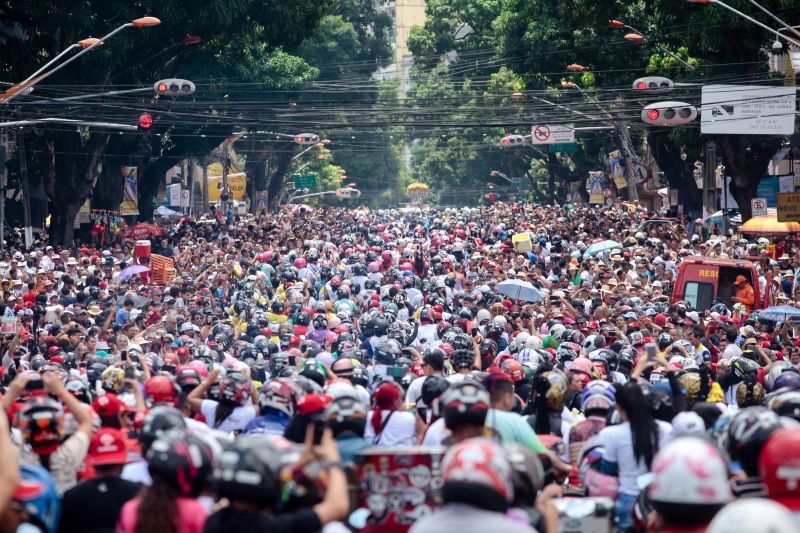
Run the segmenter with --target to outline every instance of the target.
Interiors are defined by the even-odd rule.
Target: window
[[[713,284],[705,282],[686,282],[684,299],[690,303],[694,309],[701,312],[711,307],[714,297],[714,289]]]

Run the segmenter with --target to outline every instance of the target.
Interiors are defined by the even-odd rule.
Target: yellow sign
[[[777,193],[777,222],[800,222],[800,193]]]
[[[239,201],[243,200],[246,192],[246,173],[232,173],[228,175],[228,184],[231,194],[231,199]],[[221,175],[212,175],[209,171],[208,182],[209,189],[208,198],[210,202],[219,202],[220,198],[223,181]],[[202,192],[203,181],[199,179],[199,184]]]
[[[698,274],[699,277],[714,278],[718,277],[718,271],[716,270],[700,270]]]

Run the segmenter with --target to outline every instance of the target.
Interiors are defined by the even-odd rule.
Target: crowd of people
[[[2,344],[0,440],[0,532],[297,532],[380,531],[395,497],[435,501],[406,525],[413,533],[582,530],[582,520],[599,520],[620,531],[795,532],[800,526],[800,322],[760,318],[748,280],[737,280],[733,298],[702,310],[672,297],[679,265],[691,255],[753,260],[760,283],[771,285],[781,303],[796,305],[800,288],[793,283],[800,265],[800,246],[741,238],[708,238],[697,224],[674,221],[642,226],[649,213],[640,207],[541,206],[502,202],[480,208],[379,210],[337,209],[181,220],[169,226],[152,251],[174,260],[174,278],[159,286],[145,273],[122,274],[135,261],[132,243],[4,249],[0,266]],[[360,469],[365,454],[409,452],[441,456],[435,474],[387,500],[365,492]],[[539,296],[517,299],[504,288],[513,282]],[[592,254],[591,244],[614,239],[620,245]],[[576,501],[584,502],[583,516],[563,509]]]

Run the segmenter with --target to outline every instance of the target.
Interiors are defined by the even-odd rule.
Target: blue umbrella
[[[772,321],[783,321],[790,317],[800,317],[800,308],[787,305],[782,305],[778,306],[772,306],[757,312],[759,318]]]
[[[507,296],[513,299],[536,303],[544,299],[544,294],[530,283],[526,281],[514,279],[509,279],[501,282],[497,285],[498,292]]]
[[[601,252],[612,249],[617,248],[622,248],[622,244],[618,242],[611,240],[605,240],[600,242],[592,244],[588,247],[584,253],[584,255],[595,255]]]

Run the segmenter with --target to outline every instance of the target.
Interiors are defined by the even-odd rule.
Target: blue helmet
[[[55,533],[58,528],[60,518],[61,504],[56,488],[55,481],[47,470],[40,466],[21,465],[20,470],[20,481],[12,498],[21,503],[25,511],[30,517],[30,523],[40,528],[47,533]]]

